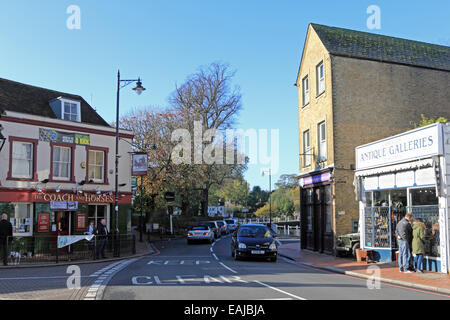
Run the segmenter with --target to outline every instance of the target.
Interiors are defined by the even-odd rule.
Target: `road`
[[[369,289],[366,280],[307,267],[280,257],[277,262],[245,260],[247,261],[235,261],[230,254],[230,236],[225,236],[216,241],[213,245],[205,244],[187,245],[186,240],[175,240],[167,242],[160,249],[160,254],[156,256],[146,256],[135,261],[113,275],[99,298],[107,300],[113,299],[122,300],[265,300],[322,300],[333,299],[366,300],[379,299],[434,300],[443,299],[450,300],[449,296],[381,283],[380,288]]]

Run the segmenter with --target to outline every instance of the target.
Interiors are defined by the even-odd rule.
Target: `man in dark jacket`
[[[411,213],[407,213],[403,219],[397,224],[395,233],[396,235],[399,247],[399,259],[398,263],[400,272],[405,272],[410,273],[411,271],[409,270],[410,266],[411,254],[411,250],[410,245],[412,241],[412,226],[411,224],[413,220],[413,216]]]
[[[107,237],[109,233],[109,232],[106,226],[106,220],[102,219],[100,224],[97,227],[96,234],[98,238],[96,254],[96,259],[99,259],[99,253],[101,253],[102,254],[102,258],[106,258],[104,253],[105,247],[107,241]]]
[[[13,233],[12,229],[12,224],[8,221],[8,217],[6,214],[2,214],[2,219],[0,222],[0,244],[2,248],[3,252],[3,265],[7,266],[8,252],[8,242],[11,242],[12,240]]]

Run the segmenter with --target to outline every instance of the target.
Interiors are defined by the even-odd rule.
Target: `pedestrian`
[[[95,221],[91,220],[89,225],[88,230],[89,231],[85,232],[85,235],[95,235],[95,227],[94,222]],[[88,250],[90,251],[94,251],[94,244],[95,240],[93,237],[92,239],[88,241]],[[93,254],[95,254],[94,252]]]
[[[423,223],[422,219],[418,218],[414,221],[413,226],[412,253],[414,257],[414,267],[416,271],[423,273],[423,259],[425,252],[425,232],[426,228],[424,223]]]
[[[412,241],[412,228],[411,224],[413,220],[413,216],[411,213],[407,213],[403,219],[397,224],[395,233],[396,235],[399,247],[399,271],[402,272],[411,273],[410,267],[411,253],[410,248],[410,244]]]
[[[106,220],[102,219],[100,225],[99,223],[96,230],[96,234],[98,237],[98,241],[96,253],[96,259],[99,259],[99,255],[101,252],[102,258],[106,258],[105,253],[104,253],[107,240],[107,235],[108,237],[109,232],[106,226]]]
[[[2,219],[0,222],[0,244],[2,248],[3,252],[3,265],[7,267],[8,251],[8,243],[12,241],[13,232],[12,229],[12,224],[8,221],[8,217],[6,213],[2,214]]]

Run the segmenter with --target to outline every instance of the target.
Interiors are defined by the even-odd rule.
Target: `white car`
[[[232,218],[228,219],[225,220],[225,221],[229,227],[230,231],[230,232],[234,232],[237,228],[239,224],[238,221],[238,219]]]
[[[194,242],[195,241],[206,241],[210,243],[214,243],[214,232],[206,225],[200,225],[195,227],[194,227],[189,230],[187,236],[187,243],[190,244]]]

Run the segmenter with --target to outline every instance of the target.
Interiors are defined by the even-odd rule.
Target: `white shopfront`
[[[415,218],[421,218],[426,226],[425,259],[423,267],[427,270],[447,273],[449,269],[449,191],[450,155],[450,123],[446,124],[438,123],[361,146],[356,148],[356,169],[354,185],[360,208],[361,240],[361,248],[373,250],[377,261],[393,261],[397,248],[397,242],[394,235],[396,224],[408,212],[412,212]]]

